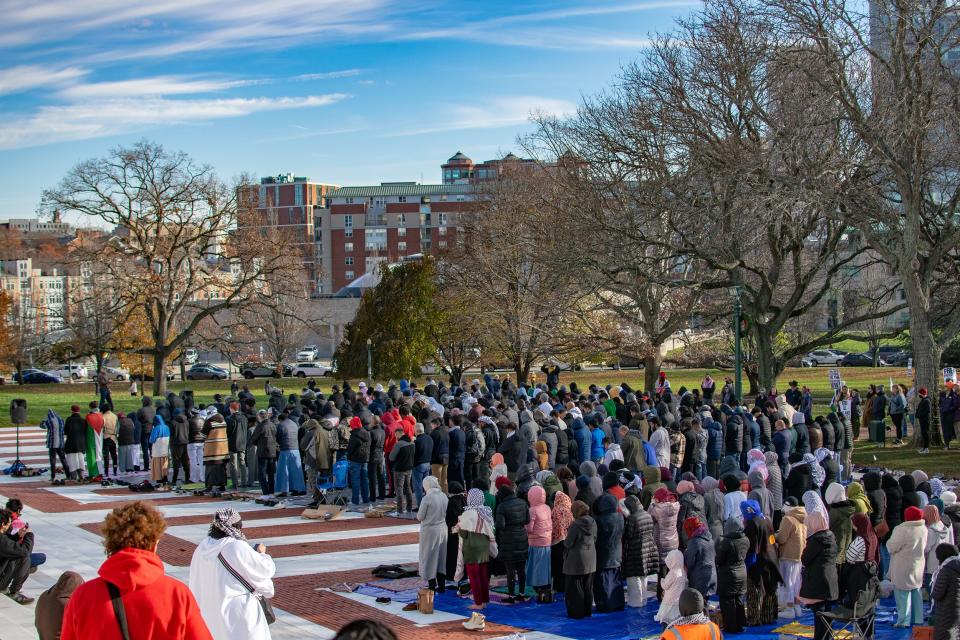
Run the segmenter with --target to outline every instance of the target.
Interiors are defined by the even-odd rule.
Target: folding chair
[[[862,607],[858,601],[852,610],[845,607],[840,607],[831,611],[822,611],[816,612],[815,616],[828,630],[828,637],[832,640],[868,640],[874,637],[874,629],[876,614],[876,600]],[[834,627],[835,623],[842,626]]]
[[[349,464],[347,460],[343,459],[335,462],[333,470],[328,474],[317,474],[316,487],[322,497],[322,504],[342,506],[348,504],[350,497],[348,481],[348,468]]]

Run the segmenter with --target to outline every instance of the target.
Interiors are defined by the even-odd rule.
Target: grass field
[[[51,407],[65,417],[71,404],[85,405],[96,398],[93,383],[51,385],[0,386],[0,403],[7,408],[12,399],[22,397],[28,399],[28,415],[30,424],[37,424]],[[960,451],[933,451],[927,456],[918,456],[910,448],[890,448],[884,449],[858,442],[854,459],[857,463],[912,470],[919,467],[930,472],[960,476]],[[824,412],[832,395],[826,367],[788,369],[778,379],[778,388],[785,389],[789,381],[794,379],[812,389],[816,403],[815,412]],[[604,385],[625,382],[635,388],[643,387],[643,370],[630,369],[619,371],[608,370],[565,373],[561,375],[561,384],[575,381],[582,389],[591,384]],[[863,389],[870,383],[887,385],[891,376],[895,382],[908,382],[905,371],[899,368],[888,367],[879,369],[863,368],[845,368],[840,371],[844,381],[852,387]],[[718,382],[718,388],[729,371],[697,369],[678,369],[666,371],[673,389],[678,390],[682,386],[698,388],[703,376],[709,372]],[[170,383],[169,388],[176,392],[185,387],[193,389],[197,403],[210,403],[215,393],[229,394],[229,381],[193,381],[188,384],[177,382]],[[127,411],[140,407],[140,397],[132,398],[127,392],[127,384],[115,383],[112,387],[114,403],[117,411]],[[287,393],[299,392],[303,385],[299,379],[272,380]],[[264,379],[250,380],[250,388],[261,405],[265,404]],[[317,379],[319,388],[326,392],[338,380],[331,378]],[[12,426],[5,411],[0,418],[0,426]]]

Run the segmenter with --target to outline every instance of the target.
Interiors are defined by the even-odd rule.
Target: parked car
[[[37,370],[30,370],[29,373],[25,372],[23,376],[24,384],[37,384],[58,383],[62,383],[63,379],[59,376],[50,373]]]
[[[37,372],[41,373],[45,373],[38,369],[32,368],[28,368],[21,371],[24,376]],[[14,371],[11,377],[14,382],[19,382],[19,376],[20,374],[16,371]]]
[[[551,367],[556,366],[562,371],[581,371],[583,368],[583,363],[578,362],[576,363],[566,362],[550,357],[545,363],[546,365]]]
[[[78,364],[71,364],[67,365],[58,365],[46,372],[50,375],[64,379],[69,378],[76,380],[84,379],[89,377],[89,371],[86,366]]]
[[[278,374],[276,364],[272,363],[259,363],[253,362],[243,364],[239,367],[241,375],[246,379],[252,379],[256,377],[270,377],[277,378],[281,376]],[[282,368],[286,369],[288,368],[285,364]]]
[[[867,367],[872,367],[874,363],[873,355],[865,351],[864,353],[848,354],[844,356],[840,363],[840,366]],[[878,363],[881,366],[885,366],[886,362],[881,359]]]
[[[228,377],[227,372],[221,368],[205,364],[197,364],[190,368],[186,373],[187,380],[223,380]]]
[[[183,362],[188,365],[197,364],[199,357],[199,353],[197,349],[193,348],[186,348],[183,352]]]
[[[893,353],[881,356],[885,363],[891,366],[906,367],[909,361],[912,357],[912,353],[906,350],[901,350]]]
[[[125,381],[130,379],[130,374],[128,370],[118,367],[102,367],[110,379],[118,381]]]
[[[847,352],[833,349],[820,349],[807,353],[805,359],[810,361],[811,366],[817,367],[821,365],[838,366]]]
[[[291,375],[302,378],[309,377],[317,377],[328,376],[332,374],[332,369],[317,362],[298,362],[292,369]]]
[[[319,348],[315,345],[307,345],[302,350],[297,353],[296,358],[297,362],[314,362],[319,356]]]
[[[150,372],[135,372],[130,374],[130,380],[135,380],[139,382],[149,381],[153,381],[154,377],[152,371]],[[175,374],[169,371],[166,374],[166,380],[171,381],[175,379]]]

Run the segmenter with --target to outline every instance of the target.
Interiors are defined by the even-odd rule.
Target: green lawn
[[[46,414],[48,408],[53,407],[63,416],[69,413],[70,404],[78,404],[85,407],[88,402],[96,399],[93,383],[77,384],[10,386],[0,386],[0,403],[7,408],[13,398],[25,397],[28,401],[29,422],[36,425]],[[876,465],[908,471],[921,467],[928,472],[960,476],[960,451],[931,451],[930,455],[920,456],[909,447],[881,449],[865,442],[857,442],[854,459],[858,464]],[[812,388],[816,401],[815,413],[823,413],[832,395],[826,368],[787,369],[777,382],[782,390],[793,379]],[[592,384],[605,385],[626,382],[635,388],[643,388],[643,370],[630,369],[619,371],[605,370],[561,374],[561,384],[568,384],[574,381],[583,389]],[[907,382],[903,369],[889,367],[880,369],[860,368],[847,368],[842,370],[843,379],[851,386],[863,389],[870,383],[887,383],[891,376],[895,382]],[[193,389],[197,403],[209,403],[217,392],[229,395],[229,381],[194,381],[186,385],[180,382],[169,383],[170,390],[178,391],[186,386]],[[677,391],[682,385],[691,388],[698,387],[707,370],[667,370],[672,387]],[[115,407],[120,411],[127,411],[140,407],[140,399],[129,396],[126,383],[114,383],[112,388]],[[255,379],[248,384],[260,403],[265,405],[264,379]],[[287,378],[278,384],[286,393],[299,392],[303,381]],[[319,389],[328,392],[332,384],[340,381],[330,378],[317,379]],[[718,391],[727,372],[712,369],[711,374],[718,382]],[[0,418],[0,426],[10,427],[9,415],[5,412]]]

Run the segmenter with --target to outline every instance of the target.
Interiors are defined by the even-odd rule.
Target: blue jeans
[[[42,553],[30,553],[30,564],[31,568],[36,567],[42,565],[46,562],[46,555]]]
[[[352,493],[352,505],[358,505],[369,502],[369,484],[366,463],[351,462],[349,462],[348,471]]]
[[[897,620],[894,626],[910,626],[911,624],[918,625],[923,623],[924,615],[923,603],[919,588],[907,591],[894,589],[894,593],[897,609]]]
[[[693,472],[699,481],[702,481],[705,476],[705,463],[695,462],[693,468]]]
[[[301,463],[299,450],[281,450],[279,454],[277,465],[276,488],[277,493],[285,493],[289,491],[305,491],[305,485]]]
[[[879,548],[880,560],[880,579],[882,580],[887,579],[890,565],[890,556],[885,543],[882,543]]]
[[[412,481],[414,494],[416,498],[416,504],[419,506],[424,494],[422,485],[424,478],[430,474],[430,470],[431,468],[429,463],[423,463],[413,467],[412,472]]]

